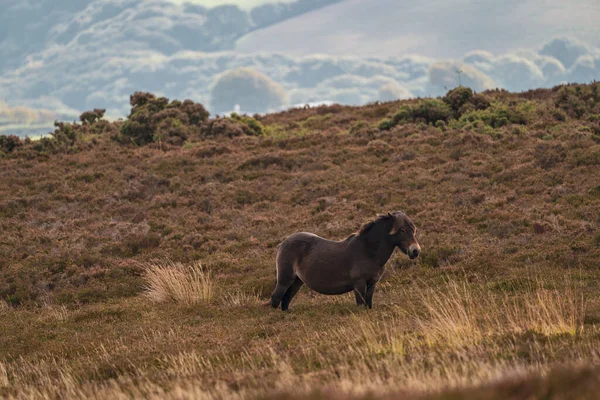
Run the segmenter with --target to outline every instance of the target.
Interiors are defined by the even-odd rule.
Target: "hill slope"
[[[0,394],[27,397],[54,396],[99,398],[133,393],[134,397],[265,396],[365,396],[369,393],[382,398],[400,393],[413,397],[449,393],[464,396],[506,393],[507,388],[541,395],[550,391],[572,398],[584,398],[593,392],[598,354],[600,227],[600,164],[599,87],[597,83],[514,94],[498,91],[472,96],[463,87],[443,99],[425,99],[350,107],[336,106],[300,109],[259,118],[239,117],[204,121],[200,107],[138,95],[129,122],[107,123],[90,114],[83,125],[59,125],[53,139],[30,143],[2,137],[0,167]],[[277,246],[288,234],[302,230],[341,240],[380,212],[404,209],[418,227],[423,253],[416,261],[395,253],[375,295],[373,311],[356,310],[351,296],[325,297],[303,289],[287,314],[263,307],[274,285],[274,258]],[[142,294],[148,267],[180,261],[186,271],[198,260],[211,272],[214,294],[209,303],[198,298],[191,306],[175,301],[153,303]],[[152,119],[147,146],[142,144],[132,123]],[[139,117],[155,107],[167,107],[149,119]],[[565,374],[558,366],[585,366]],[[550,370],[556,379],[540,378]]]
[[[276,52],[285,54],[306,55],[315,53],[381,57],[414,54],[438,58],[460,58],[467,52],[480,49],[495,53],[513,52],[517,49],[534,47],[554,36],[575,36],[597,46],[598,42],[595,20],[600,16],[600,8],[594,0],[579,0],[573,8],[560,1],[528,0],[524,2],[478,2],[474,1],[448,2],[440,0],[414,1],[379,0],[375,6],[367,0],[347,0],[342,2],[273,26],[253,32],[241,38],[236,45],[236,50],[244,52]]]

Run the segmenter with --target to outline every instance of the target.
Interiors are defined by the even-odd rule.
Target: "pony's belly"
[[[347,293],[353,290],[353,287],[346,287],[336,290],[326,290],[324,291],[314,290],[318,293],[326,295],[340,295],[346,293]]]
[[[329,282],[328,283],[318,282],[312,282],[304,282],[308,287],[318,293],[326,295],[336,295],[343,294],[349,292],[353,290],[353,286],[348,283],[339,283],[337,284]]]

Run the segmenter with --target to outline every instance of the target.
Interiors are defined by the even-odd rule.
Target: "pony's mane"
[[[405,213],[401,211],[391,213],[385,214],[381,214],[377,215],[377,218],[373,220],[362,225],[358,232],[352,234],[345,240],[347,240],[355,236],[365,235],[372,227],[379,223],[383,221],[391,220],[393,221],[393,225],[392,229],[397,229],[406,220],[413,231],[416,229],[414,223],[409,219]]]
[[[391,217],[387,214],[381,214],[377,216],[377,218],[372,221],[369,222],[362,225],[356,235],[360,236],[360,235],[364,234],[370,230],[374,225],[380,222],[385,220],[389,220]]]

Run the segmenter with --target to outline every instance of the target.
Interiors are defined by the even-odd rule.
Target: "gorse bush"
[[[36,141],[31,142],[33,149],[42,153],[58,153],[75,152],[80,150],[84,147],[89,147],[89,143],[84,143],[80,140],[83,135],[82,129],[82,125],[74,123],[55,122],[55,130],[51,133],[49,137],[44,137]]]
[[[102,135],[115,135],[117,132],[117,123],[110,122],[103,119],[105,110],[101,109],[94,109],[96,110],[84,112],[80,116],[81,123],[54,122],[55,129],[49,136],[43,137],[38,140],[32,140],[28,138],[22,139],[14,135],[4,136],[0,136],[0,150],[4,153],[11,153],[17,150],[22,149],[25,154],[38,153],[56,153],[75,152],[92,147],[97,143],[97,139]]]
[[[473,91],[468,87],[458,86],[447,93],[443,100],[452,109],[455,114],[458,114],[460,109],[468,102],[472,99],[473,95]]]
[[[11,153],[16,149],[24,145],[23,141],[16,135],[0,135],[0,152],[5,153]]]
[[[246,115],[239,115],[233,112],[230,116],[231,119],[241,122],[246,125],[247,128],[244,130],[247,135],[260,136],[264,135],[264,128],[260,122],[253,118]]]
[[[452,111],[448,105],[442,101],[437,99],[424,99],[413,105],[405,105],[389,119],[386,119],[380,122],[379,128],[383,130],[387,130],[392,128],[401,123],[413,122],[417,123],[422,122],[429,124],[434,124],[439,121],[447,122],[452,115]]]
[[[263,136],[265,132],[263,125],[257,120],[249,116],[232,113],[230,117],[216,118],[204,125],[201,131],[203,137],[228,137],[230,138],[244,135],[253,136]]]
[[[106,111],[105,109],[95,109],[92,111],[87,111],[81,114],[80,117],[80,121],[85,124],[93,124],[103,118]]]
[[[411,118],[416,122],[424,122],[428,124],[434,124],[438,121],[442,121],[447,122],[452,115],[451,108],[444,102],[437,99],[427,99],[420,102],[415,106],[410,109]]]
[[[202,124],[208,119],[209,115],[204,106],[189,100],[182,102],[176,100],[171,102],[166,97],[157,97],[152,93],[137,92],[130,96],[131,111],[127,120],[122,124],[119,135],[114,138],[123,143],[133,143],[139,145],[144,145],[155,142],[165,143],[175,145],[182,145],[192,133],[198,133]]]
[[[382,120],[379,125],[379,130],[389,130],[399,124],[408,123],[426,123],[443,128],[452,119],[458,119],[465,113],[480,110],[484,110],[490,107],[491,103],[485,96],[478,94],[474,94],[470,88],[460,86],[448,92],[446,96],[441,99],[424,99],[417,102],[416,104],[404,105],[390,118]]]
[[[592,84],[586,85],[577,84],[561,86],[554,89],[558,91],[558,95],[555,101],[556,108],[560,109],[567,113],[571,118],[582,119],[585,115],[592,114],[600,114],[600,82],[594,82]]]
[[[465,126],[470,123],[479,122],[491,127],[496,128],[511,124],[515,124],[526,125],[528,121],[525,112],[514,106],[508,106],[501,104],[494,104],[490,107],[483,110],[475,110],[467,112],[460,117],[458,121],[460,126]]]

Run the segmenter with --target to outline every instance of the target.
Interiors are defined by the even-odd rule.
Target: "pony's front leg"
[[[367,286],[366,281],[362,280],[354,282],[354,291],[356,302],[358,306],[365,305],[366,305],[367,299]]]
[[[367,286],[366,293],[365,304],[366,302],[366,307],[370,309],[372,308],[372,302],[373,296],[377,282],[374,282]]]

